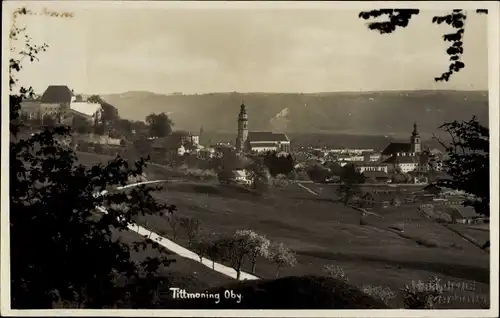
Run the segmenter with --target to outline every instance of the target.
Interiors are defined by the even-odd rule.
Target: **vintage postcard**
[[[499,99],[499,5],[495,2],[422,2],[136,1],[6,1],[2,2],[2,134],[1,303],[2,316],[63,316],[368,317],[498,317]]]

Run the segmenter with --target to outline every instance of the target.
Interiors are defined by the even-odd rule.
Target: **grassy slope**
[[[381,220],[369,216],[368,222],[372,226],[360,226],[358,212],[332,202],[327,196],[334,190],[315,185],[315,190],[322,189],[320,197],[315,197],[294,184],[286,189],[275,189],[270,195],[258,196],[248,192],[206,183],[185,183],[181,184],[167,184],[162,192],[155,194],[159,199],[178,205],[180,215],[196,217],[201,220],[204,232],[233,232],[238,229],[252,229],[276,241],[283,242],[296,251],[299,263],[295,268],[282,270],[282,275],[296,275],[321,274],[322,266],[333,263],[342,266],[353,285],[372,284],[388,286],[396,291],[413,281],[424,280],[434,274],[446,281],[475,282],[475,292],[456,290],[450,294],[467,295],[473,293],[485,297],[489,291],[489,263],[488,256],[469,243],[450,231],[421,217],[414,207],[403,207],[397,210],[387,209],[377,212],[385,217]],[[404,222],[409,219],[413,221],[405,226],[405,233],[438,242],[438,247],[431,248],[420,245],[411,239],[406,239],[385,230],[387,226]],[[171,231],[167,221],[159,217],[142,218],[140,222],[152,230],[170,235]],[[266,278],[274,277],[275,267],[261,259],[257,266],[257,275]],[[442,304],[443,307],[474,308],[477,304],[456,300],[449,304]],[[186,239],[180,236],[179,243],[186,245]],[[401,299],[396,299],[394,305],[401,306]]]
[[[356,285],[373,284],[388,286],[396,290],[413,281],[424,280],[433,275],[452,281],[477,281],[477,293],[487,293],[487,285],[489,281],[488,256],[481,252],[477,248],[451,232],[445,231],[437,224],[421,219],[417,213],[412,214],[414,224],[408,225],[406,231],[414,237],[429,238],[440,243],[438,248],[431,248],[419,245],[414,240],[406,239],[385,230],[386,226],[403,221],[399,215],[386,215],[385,223],[372,226],[359,226],[359,213],[322,198],[315,198],[300,188],[283,190],[273,196],[267,197],[259,197],[252,194],[229,194],[227,189],[217,186],[197,184],[174,184],[167,186],[164,192],[158,194],[158,198],[178,205],[180,214],[199,218],[206,231],[223,232],[233,232],[238,229],[252,229],[267,236],[272,240],[283,242],[289,246],[297,253],[299,263],[296,267],[282,271],[282,275],[320,274],[322,266],[332,263],[342,266],[350,278],[350,282]],[[165,219],[152,217],[140,220],[153,229],[169,235],[170,229]],[[266,278],[274,277],[275,266],[261,259],[257,267],[257,275]],[[185,239],[181,238],[179,243],[186,244]]]

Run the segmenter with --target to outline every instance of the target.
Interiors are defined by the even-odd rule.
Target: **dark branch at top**
[[[433,17],[432,23],[441,24],[446,23],[457,31],[443,35],[443,40],[451,43],[446,52],[449,55],[450,63],[448,71],[442,73],[441,76],[435,78],[435,81],[448,81],[452,74],[458,72],[466,65],[460,60],[464,50],[462,41],[465,30],[466,13],[461,9],[453,9],[451,13],[447,15]],[[417,9],[379,9],[381,10],[364,11],[359,14],[359,17],[368,20],[374,18],[378,18],[383,16],[389,18],[385,21],[379,21],[367,23],[370,30],[375,30],[382,34],[389,34],[395,31],[399,27],[407,27],[413,15],[417,15],[421,12]],[[488,9],[477,9],[475,13],[482,14],[488,14]]]

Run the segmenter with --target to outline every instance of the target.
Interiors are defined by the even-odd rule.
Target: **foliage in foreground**
[[[140,160],[131,168],[128,162],[118,157],[104,165],[98,164],[88,168],[77,163],[77,156],[63,141],[70,136],[68,127],[48,127],[26,139],[18,138],[18,132],[24,127],[19,115],[21,101],[34,94],[32,90],[23,87],[16,89],[17,81],[16,74],[22,70],[21,59],[34,61],[38,53],[45,48],[31,45],[24,29],[13,27],[10,36],[11,40],[28,39],[23,42],[21,47],[11,49],[10,69],[10,129],[12,136],[10,144],[10,192],[11,300],[12,308],[25,309],[33,308],[40,309],[53,307],[56,302],[70,304],[74,307],[97,308],[130,307],[155,307],[155,293],[165,282],[158,278],[158,271],[172,262],[165,254],[139,262],[131,260],[131,249],[145,249],[148,245],[158,247],[157,243],[145,239],[137,241],[132,247],[112,237],[113,231],[128,231],[127,226],[137,214],[159,214],[175,210],[175,206],[157,203],[151,195],[152,188],[138,187],[127,193],[116,192],[105,195],[97,195],[102,191],[114,186],[124,186],[131,177],[140,176],[147,162]],[[108,207],[108,214],[97,214],[96,206]],[[28,10],[22,9],[15,14],[27,14]]]

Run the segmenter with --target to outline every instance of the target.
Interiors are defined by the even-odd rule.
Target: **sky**
[[[50,48],[39,56],[39,62],[25,63],[20,78],[22,84],[34,87],[37,92],[43,92],[48,85],[67,85],[76,92],[88,94],[105,94],[132,91],[148,91],[164,94],[175,92],[192,93],[227,92],[304,92],[403,90],[435,89],[488,90],[487,57],[487,16],[472,13],[467,16],[463,60],[466,66],[447,83],[435,83],[434,78],[448,69],[447,43],[442,40],[441,35],[452,30],[449,26],[432,24],[432,16],[448,13],[445,11],[423,11],[411,21],[409,26],[390,35],[381,35],[367,28],[366,21],[358,18],[359,10],[321,9],[298,10],[282,9],[184,9],[136,8],[118,7],[101,9],[94,7],[72,8],[73,18],[57,18],[46,16],[25,16],[17,21],[18,26],[25,26],[34,43],[47,43]],[[58,10],[57,6],[46,5],[49,10]]]

